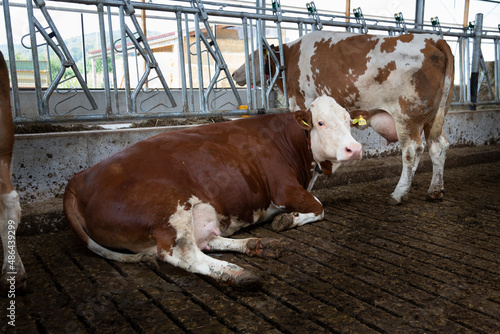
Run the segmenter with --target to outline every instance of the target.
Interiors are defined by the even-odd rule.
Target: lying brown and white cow
[[[14,138],[14,128],[10,98],[10,90],[9,77],[6,63],[2,53],[0,51],[0,233],[2,241],[4,258],[2,268],[1,282],[0,285],[2,289],[7,291],[8,296],[14,294],[21,292],[26,286],[26,273],[17,248],[16,239],[16,231],[20,221],[20,208],[19,197],[11,182],[11,166]]]
[[[350,115],[330,97],[322,96],[310,104],[310,110],[287,114],[265,115],[160,134],[124,149],[94,166],[75,175],[68,183],[64,197],[64,210],[72,230],[94,252],[106,258],[119,261],[134,262],[154,257],[192,272],[210,276],[220,282],[234,286],[247,287],[259,283],[258,278],[240,267],[205,255],[202,251],[234,251],[261,256],[275,255],[278,246],[276,240],[262,239],[226,239],[240,228],[268,219],[283,211],[273,222],[273,228],[281,230],[323,219],[323,206],[307,189],[312,187],[314,168],[320,168],[328,175],[344,161],[361,160],[362,148],[350,135]]]
[[[286,70],[287,90],[291,111],[307,108],[314,99],[324,94],[332,97],[355,118],[362,110],[372,128],[390,142],[399,140],[402,151],[403,167],[401,178],[389,201],[392,204],[399,204],[408,193],[424,147],[421,138],[422,130],[424,132],[433,166],[433,176],[428,192],[428,200],[438,200],[443,198],[444,189],[443,176],[445,157],[449,144],[443,133],[443,121],[451,102],[454,73],[454,62],[452,53],[447,43],[433,35],[419,35],[407,34],[396,37],[388,37],[324,31],[314,31],[293,42],[284,45],[284,54]],[[233,78],[239,86],[247,84],[244,65],[233,73]],[[260,78],[259,62],[256,50],[253,60],[256,71],[256,79]],[[278,78],[277,85],[283,92],[283,82]],[[271,65],[272,76],[276,67]]]

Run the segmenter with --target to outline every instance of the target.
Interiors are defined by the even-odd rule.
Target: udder
[[[192,213],[193,220],[194,234],[195,240],[197,245],[200,250],[210,250],[208,243],[212,238],[216,236],[220,236],[219,224],[216,212],[214,208],[210,205],[205,203],[201,203],[194,206]]]
[[[376,111],[370,112],[370,126],[379,134],[386,139],[389,143],[398,141],[398,137],[394,120],[390,114],[382,110],[378,110]]]

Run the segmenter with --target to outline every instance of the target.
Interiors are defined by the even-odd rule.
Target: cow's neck
[[[315,160],[314,159],[311,147],[310,136],[310,130],[304,129],[305,137],[306,135],[307,145],[308,149],[311,156],[313,160]],[[321,174],[323,173],[321,164],[314,161],[315,165],[314,170],[316,173]]]
[[[274,132],[273,139],[274,143],[278,146],[288,164],[296,171],[298,180],[307,189],[313,175],[313,165],[314,161],[312,153],[309,148],[307,138],[303,130],[297,123],[292,114],[287,114],[286,118],[288,121],[285,126],[286,131],[278,131]]]

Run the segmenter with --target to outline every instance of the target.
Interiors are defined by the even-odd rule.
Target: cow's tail
[[[445,115],[446,115],[451,104],[451,100],[453,95],[454,71],[454,58],[450,48],[447,42],[443,39],[439,39],[436,44],[436,47],[444,54],[445,58],[445,64],[443,88],[443,93],[440,100],[439,105],[430,130],[430,138],[436,139],[442,136],[444,120]]]
[[[440,108],[442,108],[447,112],[451,103],[453,93],[454,75],[454,57],[450,48],[448,44],[444,39],[439,39],[436,44],[437,48],[441,50],[444,53],[446,61],[445,75],[445,79],[443,89],[443,96],[441,100]]]
[[[74,178],[68,184],[65,191],[63,200],[64,212],[71,229],[82,242],[93,252],[107,259],[119,262],[135,263],[138,262],[149,262],[156,263],[155,257],[149,254],[127,254],[114,251],[106,248],[99,244],[91,238],[84,228],[85,224],[85,221],[79,210],[78,201],[73,185]]]
[[[440,107],[444,107],[447,112],[451,103],[451,99],[453,95],[453,84],[455,73],[455,62],[450,47],[444,39],[439,39],[436,44],[437,48],[443,52],[446,59],[446,68],[444,73],[445,75],[443,91],[443,98],[441,99],[441,103]]]

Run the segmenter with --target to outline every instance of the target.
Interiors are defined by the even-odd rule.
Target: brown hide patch
[[[160,260],[164,260],[162,251],[165,251],[168,255],[172,256],[173,252],[173,247],[178,245],[175,244],[177,233],[173,227],[168,225],[169,226],[163,226],[163,228],[159,228],[154,232],[153,236],[156,240],[157,244],[157,254]]]
[[[395,37],[390,37],[384,38],[384,40],[380,47],[380,51],[382,52],[391,53],[395,51],[398,41],[400,41],[404,43],[408,43],[412,41],[414,39],[414,35],[412,34],[405,34]]]
[[[426,39],[426,46],[420,50],[424,56],[424,60],[420,69],[415,73],[413,78],[416,89],[417,92],[424,105],[431,107],[435,106],[435,110],[440,102],[443,92],[446,68],[446,58],[443,52],[437,48],[435,40],[430,39]]]
[[[355,86],[357,79],[367,71],[367,64],[370,59],[368,53],[374,49],[379,39],[369,35],[352,36],[333,44],[331,39],[327,39],[315,43],[315,51],[311,58],[311,62],[312,76],[318,93],[330,91],[329,95],[333,97],[339,104],[348,109],[353,107],[355,102],[359,97],[359,91]]]
[[[396,68],[396,62],[394,61],[392,61],[382,68],[378,68],[378,75],[373,79],[376,81],[381,84],[387,80],[391,72],[395,70]]]
[[[322,172],[326,175],[331,175],[332,173],[332,163],[329,161],[322,161],[320,164]]]

